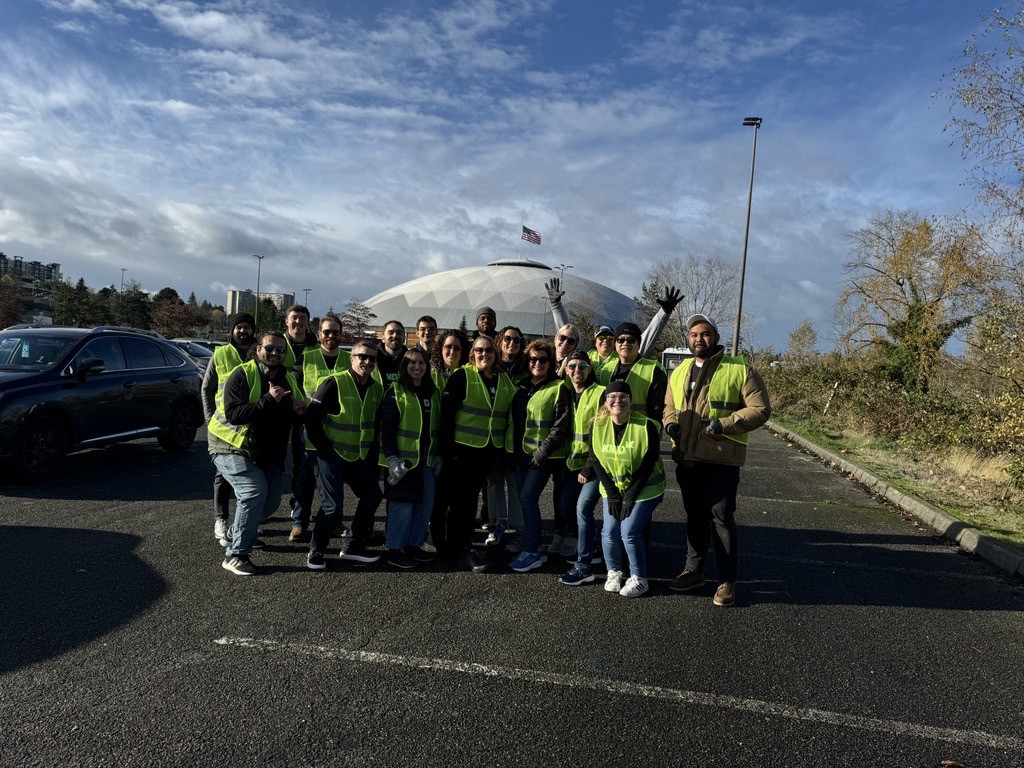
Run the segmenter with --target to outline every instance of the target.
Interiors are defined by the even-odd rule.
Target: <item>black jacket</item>
[[[271,372],[263,363],[257,361],[262,396],[254,403],[250,403],[250,390],[244,367],[236,368],[227,379],[224,392],[224,411],[228,422],[235,425],[250,425],[246,440],[241,450],[258,464],[272,462],[283,468],[288,443],[293,425],[299,418],[293,411],[293,397],[290,391],[279,403],[268,393],[272,383],[288,389],[285,367],[279,366]]]

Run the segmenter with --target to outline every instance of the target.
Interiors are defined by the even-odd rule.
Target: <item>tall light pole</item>
[[[308,296],[311,290],[310,288],[303,288],[304,296],[304,300],[303,304],[308,308]]]
[[[253,331],[258,333],[258,315],[260,300],[260,288],[261,266],[264,256],[256,255],[252,256],[258,260],[258,269],[256,291],[256,303],[254,317],[254,321],[257,327]]]
[[[754,127],[752,154],[744,241],[740,275],[739,294],[737,304],[737,310],[731,354],[735,357],[738,353],[744,287],[750,224],[756,153],[756,148],[758,132],[762,124],[762,117],[745,117],[742,124],[745,127]]]
[[[121,285],[118,304],[119,304],[119,322],[123,323],[124,321],[123,297],[125,276],[126,268],[121,268]]]
[[[565,270],[573,268],[573,265],[559,264],[558,268],[560,271],[560,279],[564,278],[564,274]]]

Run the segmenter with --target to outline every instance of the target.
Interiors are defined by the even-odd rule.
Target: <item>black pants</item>
[[[352,518],[351,537],[353,542],[367,543],[374,526],[374,515],[383,497],[379,481],[380,471],[375,458],[349,462],[336,455],[328,459],[316,456],[316,479],[322,502],[314,522],[311,549],[323,552],[327,550],[333,528],[343,517],[344,485],[348,484],[358,501]]]
[[[738,530],[735,520],[736,500],[740,467],[706,462],[695,462],[692,466],[680,464],[676,466],[676,475],[682,494],[682,500],[687,519],[687,552],[686,569],[703,574],[706,554],[712,535],[719,580],[723,582],[735,582],[737,575],[737,554]]]
[[[486,447],[478,449],[456,444],[455,455],[444,466],[442,474],[442,495],[447,497],[447,506],[441,509],[435,529],[434,544],[442,554],[451,555],[470,547],[475,526],[477,507],[482,488],[481,478],[485,479],[494,466],[496,458],[496,449],[489,443]]]
[[[315,459],[307,457],[305,445],[305,432],[301,424],[295,424],[292,429],[291,444],[292,467],[291,472],[291,497],[290,502],[292,525],[306,529],[310,523],[314,491],[316,487],[315,468]]]
[[[213,482],[213,491],[214,499],[215,517],[227,521],[229,518],[229,503],[231,499],[235,498],[233,488],[224,478],[219,471],[216,471]]]

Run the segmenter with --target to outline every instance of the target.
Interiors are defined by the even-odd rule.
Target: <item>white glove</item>
[[[407,464],[397,457],[388,457],[388,483],[393,486],[398,484],[410,468]]]

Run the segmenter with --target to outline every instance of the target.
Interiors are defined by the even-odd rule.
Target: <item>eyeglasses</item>
[[[515,336],[506,336],[508,335],[502,337],[502,341],[505,343],[512,344],[512,343],[521,344],[523,340],[521,337]]]
[[[589,363],[583,362],[577,362],[575,363],[569,363],[566,365],[567,369],[572,370],[580,369],[581,370],[585,370],[591,367]]]
[[[377,356],[373,354],[358,353],[354,353],[350,356],[358,360],[375,363]]]
[[[262,348],[266,354],[271,354],[275,353],[279,355],[283,354],[285,351],[285,346],[268,345],[264,345]]]
[[[577,342],[577,339],[568,336],[564,334],[559,334],[557,337],[557,341],[563,343],[568,343],[573,346],[575,346]]]
[[[335,337],[340,335],[339,331],[332,329],[322,329],[321,332],[321,336],[328,337]]]
[[[606,401],[611,404],[620,403],[626,404],[630,402],[630,396],[623,394],[614,394],[606,397]]]
[[[549,357],[530,357],[528,361],[530,365],[537,364],[549,364]]]
[[[616,339],[616,343],[621,344],[633,344],[637,343],[636,337],[632,336],[620,336]]]

